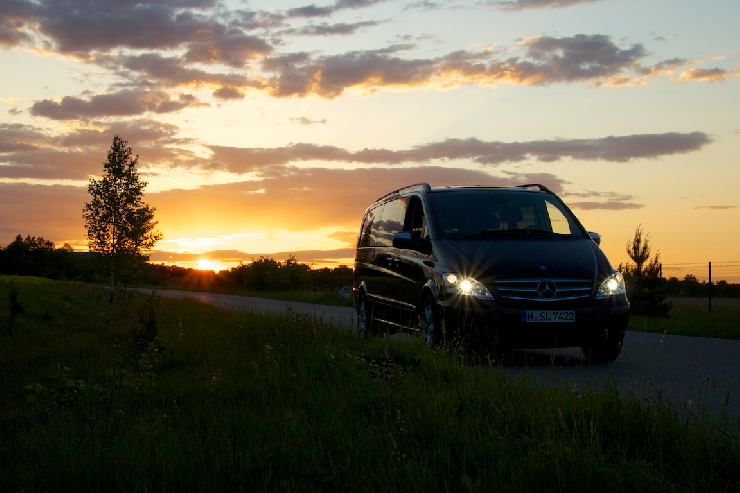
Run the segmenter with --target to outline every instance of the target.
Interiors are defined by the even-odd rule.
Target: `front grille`
[[[582,300],[589,298],[592,288],[592,281],[580,279],[508,279],[504,280],[498,280],[493,283],[501,298],[508,300],[517,300],[547,302]],[[544,289],[544,296],[538,292],[538,286],[542,287],[543,281],[549,281],[548,287],[551,287],[553,283],[557,289],[554,296],[550,297],[547,289]]]

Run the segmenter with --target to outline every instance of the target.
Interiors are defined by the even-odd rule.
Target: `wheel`
[[[372,320],[371,309],[368,305],[366,297],[364,295],[360,297],[357,312],[357,321],[358,333],[362,338],[374,335],[374,332]]]
[[[592,341],[586,344],[581,348],[585,356],[590,362],[599,363],[611,362],[617,359],[621,352],[623,344],[624,335],[620,334],[619,336]]]
[[[432,347],[436,344],[438,345],[442,342],[441,325],[439,314],[435,301],[430,295],[424,299],[419,309],[418,326],[423,345],[427,347]]]

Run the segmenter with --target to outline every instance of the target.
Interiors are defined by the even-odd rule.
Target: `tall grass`
[[[188,300],[160,300],[152,323],[146,297],[137,295],[110,306],[103,290],[81,285],[54,283],[29,284],[15,279],[26,311],[15,320],[13,334],[0,338],[0,398],[3,402],[0,430],[0,490],[5,491],[238,491],[724,491],[740,489],[740,437],[738,424],[690,414],[684,419],[665,401],[640,401],[620,393],[613,383],[602,390],[572,389],[556,384],[542,387],[526,380],[509,380],[497,369],[471,365],[448,351],[427,351],[417,342],[398,343],[382,339],[361,340],[349,331],[319,325],[304,316],[275,316],[223,311]],[[0,278],[0,300],[7,300],[8,278]],[[149,342],[144,335],[154,322],[157,335]],[[9,314],[3,307],[0,324]]]
[[[700,298],[676,297],[670,299],[673,306],[669,317],[648,317],[631,314],[628,330],[675,335],[732,339],[740,339],[740,298],[716,298],[712,300],[712,309],[710,313],[707,298]]]

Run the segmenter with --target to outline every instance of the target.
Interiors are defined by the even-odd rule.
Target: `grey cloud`
[[[296,123],[303,125],[325,124],[327,123],[327,119],[325,118],[321,120],[312,120],[306,117],[301,116],[303,117],[300,117],[290,118],[290,120]]]
[[[489,5],[494,6],[506,11],[517,11],[550,8],[564,8],[586,3],[593,3],[600,0],[512,0],[510,1],[495,1],[485,2]]]
[[[27,42],[31,40],[30,36],[21,30],[24,26],[24,24],[21,20],[16,20],[0,19],[0,47],[5,46],[12,46],[17,45],[23,42]]]
[[[738,207],[739,206],[718,205],[705,205],[707,206],[702,206],[694,207],[694,209],[701,209],[716,210],[720,210],[733,209]]]
[[[229,26],[234,27],[239,27],[247,30],[264,29],[270,29],[282,26],[285,22],[285,16],[275,13],[260,11],[261,12],[252,11],[236,10],[231,13],[232,17],[229,22]]]
[[[183,59],[174,57],[163,57],[158,54],[143,54],[145,55],[118,57],[104,57],[99,59],[99,64],[113,68],[121,66],[126,69],[141,72],[171,87],[182,86],[201,86],[205,84],[235,88],[257,87],[261,85],[242,76],[235,74],[214,74],[197,69],[186,68]]]
[[[138,89],[132,90],[123,90],[117,93],[93,95],[89,100],[71,96],[65,96],[59,103],[52,100],[44,100],[33,104],[29,110],[32,115],[45,117],[57,120],[84,119],[95,118],[106,116],[128,116],[142,114],[146,112],[163,113],[176,112],[189,107],[196,107],[211,106],[207,103],[202,103],[192,95],[182,94],[176,99],[172,99],[169,94],[164,91],[146,91]]]
[[[324,23],[316,25],[309,25],[295,31],[297,35],[316,36],[341,35],[350,35],[362,28],[376,26],[380,23],[376,21],[363,21],[351,24],[345,23],[328,24]]]
[[[387,0],[338,0],[335,4],[335,9],[356,9],[368,7],[376,5],[384,2]]]
[[[206,38],[189,44],[189,49],[183,58],[189,62],[210,63],[220,63],[239,68],[244,67],[246,61],[271,52],[273,48],[261,38],[245,35],[239,32],[227,32],[219,36],[210,35],[202,36]]]
[[[33,4],[23,0],[4,0],[0,5],[0,47],[7,47],[30,41],[32,39],[22,30],[27,22],[33,18]]]
[[[327,17],[332,15],[334,11],[334,7],[318,7],[314,4],[306,6],[292,9],[288,10],[288,17],[293,18],[304,18]]]
[[[334,5],[321,7],[314,4],[296,8],[292,8],[288,10],[287,15],[290,18],[306,18],[329,17],[338,10],[347,9],[358,9],[368,7],[385,2],[385,0],[337,0]]]
[[[597,79],[621,74],[626,69],[630,69],[638,61],[648,54],[642,44],[635,44],[625,50],[618,48],[610,37],[605,35],[586,35],[580,34],[570,38],[555,38],[544,36],[525,40],[522,44],[527,47],[526,57],[531,60],[520,61],[516,58],[510,59],[504,71],[514,79],[534,85],[556,82],[570,82]]]
[[[608,35],[580,35],[565,38],[537,37],[524,40],[520,43],[525,49],[524,56],[492,61],[493,52],[474,53],[463,51],[454,52],[436,59],[405,59],[393,55],[398,51],[410,49],[413,45],[396,45],[383,50],[349,52],[344,54],[314,59],[303,53],[301,59],[281,57],[266,59],[263,63],[263,70],[277,73],[265,83],[265,90],[277,97],[305,97],[313,94],[329,99],[338,97],[349,87],[377,88],[388,86],[420,86],[435,83],[442,85],[507,82],[528,85],[543,85],[554,83],[590,82],[597,85],[618,79],[624,83],[631,71],[643,76],[651,73],[652,68],[640,66],[640,61],[648,54],[642,44],[636,44],[627,49],[619,48]],[[663,66],[677,63],[676,59],[663,62]]]
[[[549,140],[511,143],[482,141],[474,138],[464,139],[447,139],[443,141],[421,145],[408,150],[364,149],[355,152],[333,146],[323,146],[303,143],[275,148],[239,148],[220,146],[208,146],[213,152],[210,166],[219,169],[225,169],[235,173],[251,172],[263,167],[315,160],[354,163],[395,165],[403,163],[424,163],[434,160],[457,160],[466,159],[479,164],[496,166],[505,163],[521,162],[529,159],[544,162],[552,162],[567,158],[582,160],[617,162],[627,162],[635,159],[652,158],[695,151],[712,142],[707,134],[701,132],[685,133],[648,134],[592,139]]]
[[[443,5],[438,2],[427,0],[423,0],[421,1],[415,2],[405,5],[404,10],[417,9],[429,11],[434,10],[440,9]]]
[[[213,92],[213,96],[219,99],[229,100],[230,99],[242,99],[245,97],[245,93],[240,89],[235,87],[229,86],[222,86]]]
[[[184,166],[183,160],[190,161],[196,159],[191,152],[176,147],[191,142],[187,139],[174,138],[179,129],[175,125],[167,124],[148,119],[140,119],[126,122],[121,122],[104,125],[92,125],[87,128],[79,128],[61,135],[50,135],[35,127],[19,124],[0,124],[0,178],[66,179],[85,180],[91,174],[99,173],[114,134],[118,134],[128,141],[136,153],[142,155],[141,165],[145,167],[150,164]]]
[[[188,11],[180,11],[178,6],[164,3],[122,2],[85,2],[89,5],[81,5],[78,0],[45,1],[39,5],[40,21],[39,30],[54,40],[61,52],[88,52],[94,50],[107,50],[118,47],[146,49],[173,48],[190,41],[197,41],[199,33],[223,30],[223,26],[209,17]]]
[[[269,83],[271,95],[279,97],[298,96],[306,96],[313,93],[329,99],[338,97],[348,88],[372,81],[372,86],[405,85],[420,85],[428,82],[437,70],[433,60],[405,60],[376,52],[351,52],[346,54],[330,57],[302,66],[295,63],[282,68],[277,77],[272,78]],[[263,67],[269,71],[273,66],[269,63]]]

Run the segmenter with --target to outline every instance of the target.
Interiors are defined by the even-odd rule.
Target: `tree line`
[[[282,262],[268,257],[262,257],[218,273],[173,265],[149,263],[143,255],[124,264],[120,263],[117,275],[117,282],[125,286],[139,285],[168,287],[207,288],[222,286],[241,288],[245,291],[333,291],[352,284],[352,269],[345,265],[334,268],[313,269],[310,265],[299,262],[294,255]],[[109,260],[105,255],[95,252],[75,252],[67,242],[60,247],[42,237],[18,234],[14,240],[4,248],[0,246],[0,274],[41,277],[58,280],[71,280],[85,282],[105,282],[108,277]]]

